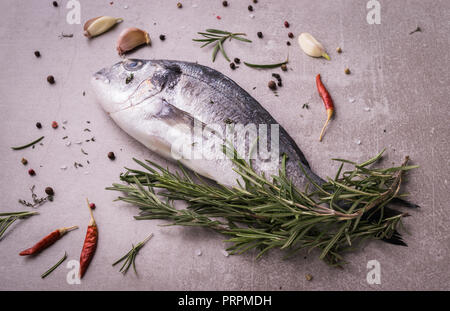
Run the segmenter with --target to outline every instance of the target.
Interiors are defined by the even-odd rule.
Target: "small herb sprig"
[[[202,181],[194,182],[191,176],[181,167],[181,173],[173,173],[150,161],[143,162],[134,159],[145,170],[129,169],[119,177],[128,185],[116,184],[106,189],[123,192],[126,196],[120,196],[116,199],[136,205],[141,209],[141,214],[134,219],[165,219],[170,221],[172,225],[206,227],[231,237],[227,241],[233,244],[226,250],[233,254],[241,254],[252,249],[259,249],[258,258],[269,250],[275,248],[291,251],[286,255],[290,256],[303,249],[320,251],[319,258],[332,265],[340,265],[344,264],[343,253],[354,248],[357,242],[369,239],[382,239],[395,244],[406,245],[397,231],[402,219],[406,214],[385,206],[392,201],[408,207],[415,206],[406,204],[399,192],[404,172],[417,167],[407,165],[408,156],[401,166],[388,168],[369,168],[382,157],[383,151],[373,158],[360,164],[345,160],[333,159],[342,163],[335,177],[320,186],[311,180],[310,188],[302,190],[296,188],[286,174],[286,157],[283,158],[279,174],[270,178],[256,172],[249,163],[241,159],[233,158],[235,170],[246,183],[230,188],[220,185],[212,185]],[[188,207],[183,209],[175,208],[173,202],[177,200],[185,201]],[[353,166],[353,170],[343,171],[344,164]]]
[[[132,249],[124,256],[112,264],[112,266],[114,266],[124,260],[126,260],[125,261],[120,270],[118,271],[124,273],[122,274],[126,274],[130,266],[132,265],[135,272],[137,274],[136,268],[135,265],[135,258],[139,251],[153,235],[154,234],[150,234],[149,236],[142,241],[137,244],[136,246],[132,245]]]
[[[231,39],[234,39],[242,41],[251,43],[252,41],[248,39],[241,37],[247,35],[244,33],[233,33],[226,31],[214,29],[206,29],[206,32],[197,32],[205,38],[197,39],[193,39],[193,41],[200,42],[205,42],[201,47],[202,48],[211,44],[215,44],[214,45],[212,56],[212,61],[214,62],[216,58],[218,51],[220,50],[222,54],[228,62],[231,62],[225,51],[223,47],[224,42],[228,39],[231,41]]]
[[[283,62],[271,64],[254,64],[246,62],[244,62],[245,65],[249,67],[255,68],[266,69],[270,69],[280,67],[288,63],[288,59],[287,59]]]
[[[46,277],[51,273],[60,265],[61,265],[62,261],[63,263],[67,257],[67,253],[65,251],[65,253],[61,259],[53,266],[48,270],[41,275],[41,278],[45,278]]]
[[[23,211],[21,212],[10,212],[0,213],[0,242],[4,233],[5,233],[9,226],[11,226],[15,221],[19,219],[23,219],[39,213],[33,211],[31,212],[27,211]]]

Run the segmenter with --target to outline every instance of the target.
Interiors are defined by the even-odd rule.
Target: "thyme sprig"
[[[123,273],[124,274],[126,274],[130,266],[132,265],[135,272],[137,274],[135,263],[135,259],[139,251],[153,235],[154,234],[151,234],[146,238],[135,246],[132,243],[132,248],[128,253],[112,264],[112,266],[114,266],[124,260],[126,260],[125,261],[119,271]]]
[[[137,205],[141,211],[139,216],[134,217],[139,220],[150,219],[167,219],[173,225],[206,227],[227,235],[231,244],[227,251],[233,254],[241,254],[252,249],[259,249],[258,258],[272,248],[288,250],[288,257],[303,249],[310,251],[316,249],[320,250],[319,258],[332,265],[340,265],[344,264],[343,253],[353,248],[356,243],[368,239],[384,239],[396,244],[406,245],[397,231],[403,217],[408,215],[385,206],[393,200],[402,202],[400,189],[403,173],[416,167],[407,165],[408,157],[400,167],[382,168],[368,168],[382,157],[384,150],[376,156],[360,164],[346,160],[334,159],[342,163],[334,179],[329,178],[324,184],[319,185],[310,180],[311,185],[302,191],[294,186],[286,174],[286,157],[283,158],[279,174],[269,179],[253,170],[250,164],[241,159],[233,158],[236,171],[244,182],[232,188],[206,182],[201,179],[197,182],[180,166],[181,172],[172,172],[148,160],[144,162],[134,159],[144,170],[126,168],[126,172],[119,177],[127,184],[115,184],[107,189],[123,192],[125,196],[119,196],[117,200]],[[172,203],[176,200],[186,201],[187,208],[177,210]],[[343,171],[344,164],[351,165],[353,170]]]
[[[38,214],[38,212],[32,211],[33,212],[27,211],[23,211],[21,212],[10,212],[0,213],[0,242],[1,240],[3,235],[6,231],[16,220],[20,219],[24,219],[28,217],[33,215]]]
[[[214,29],[206,29],[206,32],[197,32],[204,38],[198,39],[193,39],[193,41],[200,42],[205,42],[201,47],[202,48],[211,44],[215,45],[214,46],[212,54],[212,61],[214,62],[219,51],[219,50],[227,61],[230,62],[230,60],[225,51],[223,45],[228,38],[230,42],[233,39],[251,43],[252,41],[248,39],[241,37],[247,35],[244,33],[233,33],[226,31]]]

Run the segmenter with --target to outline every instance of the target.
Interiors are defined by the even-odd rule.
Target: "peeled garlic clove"
[[[123,30],[119,37],[117,44],[117,50],[120,56],[121,55],[143,44],[147,44],[148,46],[151,42],[149,35],[146,31],[134,27],[132,28],[128,28]]]
[[[302,50],[308,55],[314,57],[323,57],[327,59],[328,60],[330,60],[330,57],[329,57],[321,43],[318,42],[311,34],[307,33],[302,33],[298,38],[298,42]]]
[[[99,35],[107,31],[111,28],[118,23],[122,22],[123,20],[122,18],[118,18],[107,16],[100,16],[91,19],[87,21],[84,25],[84,35],[89,38],[91,38]]]

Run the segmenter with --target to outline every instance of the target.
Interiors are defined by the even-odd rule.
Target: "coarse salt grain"
[[[222,254],[226,257],[230,256],[229,255],[229,254],[226,250],[222,250]]]

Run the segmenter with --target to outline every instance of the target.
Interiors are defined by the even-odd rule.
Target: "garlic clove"
[[[321,43],[316,40],[311,34],[307,33],[302,33],[298,38],[298,42],[302,50],[308,55],[314,57],[323,57],[327,59],[328,60],[330,60],[330,57],[329,57]]]
[[[128,28],[123,30],[119,37],[117,44],[117,50],[120,56],[121,55],[141,45],[145,44],[150,45],[151,41],[149,35],[146,31],[134,27],[132,28]]]
[[[91,38],[99,35],[107,31],[112,28],[112,27],[118,23],[122,22],[124,20],[121,18],[117,18],[109,16],[101,16],[90,19],[84,25],[84,35],[89,38]]]

